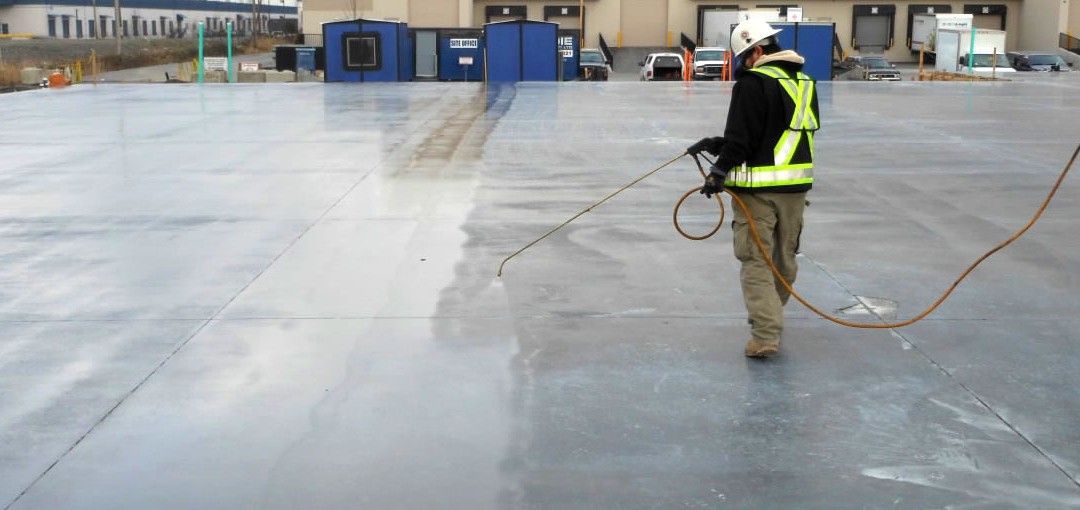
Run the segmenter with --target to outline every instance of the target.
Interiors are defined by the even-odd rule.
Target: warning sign
[[[210,71],[228,71],[228,63],[226,57],[204,57],[204,62],[205,70]]]

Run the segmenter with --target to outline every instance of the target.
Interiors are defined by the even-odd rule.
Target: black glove
[[[709,138],[704,138],[687,148],[686,152],[691,155],[696,155],[702,152],[707,152],[713,155],[718,155],[725,142],[724,137],[707,137]]]
[[[710,172],[705,179],[705,182],[700,192],[708,198],[712,198],[712,195],[721,193],[724,189],[724,182],[726,178],[727,171],[722,171],[714,166],[710,166]]]

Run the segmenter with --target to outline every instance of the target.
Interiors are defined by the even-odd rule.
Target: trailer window
[[[378,32],[365,32],[363,33],[347,33],[342,35],[342,44],[345,70],[353,71],[369,71],[381,68],[380,47],[381,38]]]

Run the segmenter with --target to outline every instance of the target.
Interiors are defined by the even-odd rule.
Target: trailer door
[[[419,78],[434,78],[438,75],[437,62],[438,58],[437,53],[437,32],[434,30],[417,30],[415,33],[415,76]]]

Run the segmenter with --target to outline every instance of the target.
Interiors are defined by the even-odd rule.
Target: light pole
[[[114,35],[116,39],[116,54],[121,56],[121,43],[122,31],[121,27],[122,23],[120,3],[120,0],[114,0],[115,19],[114,30]]]
[[[583,27],[584,9],[584,0],[579,0],[579,25],[580,41],[579,48],[585,47],[585,35]]]

